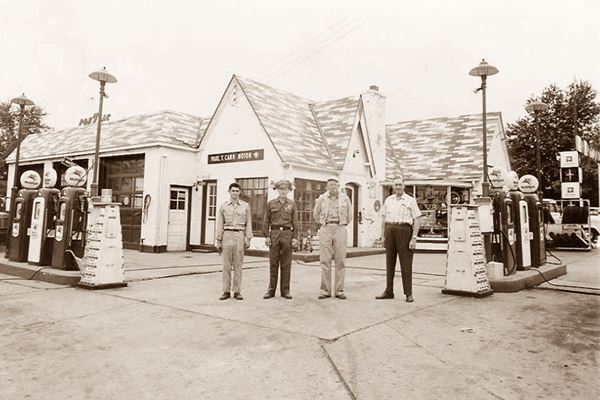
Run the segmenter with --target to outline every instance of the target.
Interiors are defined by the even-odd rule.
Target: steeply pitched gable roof
[[[346,97],[344,98],[321,102],[313,104],[313,109],[315,117],[328,145],[332,160],[336,168],[342,170],[348,148],[358,108],[359,101],[359,97]]]
[[[200,132],[205,129],[209,119],[174,111],[160,111],[102,123],[101,139],[100,144],[101,151],[115,150],[134,146],[159,144],[186,147],[192,149],[196,147]],[[91,154],[95,151],[96,124],[57,130],[27,136],[21,144],[21,160],[67,156],[73,154]],[[14,161],[15,151],[6,159]]]
[[[314,167],[342,170],[359,104],[359,97],[347,97],[328,101],[316,102],[301,97],[286,91],[280,90],[256,81],[235,76],[249,100],[251,105],[278,153],[284,162],[294,163]]]
[[[471,114],[454,117],[437,118],[400,122],[386,126],[386,134],[396,156],[400,160],[405,179],[417,180],[422,179],[458,180],[466,181],[480,178],[482,171],[482,114]],[[494,136],[499,135],[504,135],[500,112],[487,113],[487,131],[488,153]]]

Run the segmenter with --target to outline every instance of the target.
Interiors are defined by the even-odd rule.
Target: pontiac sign
[[[235,162],[239,162],[260,160],[264,160],[264,149],[258,149],[254,150],[250,150],[234,152],[211,154],[208,155],[208,164],[230,163]]]

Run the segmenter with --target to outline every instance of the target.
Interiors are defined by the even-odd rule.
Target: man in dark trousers
[[[287,197],[292,187],[290,180],[281,180],[276,183],[275,188],[278,192],[278,197],[268,202],[264,217],[263,230],[266,245],[270,247],[270,278],[268,291],[262,298],[269,299],[275,296],[277,285],[279,270],[281,267],[281,276],[280,289],[281,297],[288,299],[292,299],[290,292],[291,263],[292,259],[292,248],[297,246],[298,222],[295,203]]]
[[[420,225],[419,218],[422,215],[415,199],[404,192],[405,185],[402,177],[393,180],[393,188],[395,193],[387,197],[382,208],[382,239],[386,249],[386,279],[387,283],[385,291],[375,299],[394,299],[394,293],[393,289],[396,261],[397,255],[400,261],[403,290],[406,297],[406,302],[413,302],[412,289],[412,268],[413,254]]]

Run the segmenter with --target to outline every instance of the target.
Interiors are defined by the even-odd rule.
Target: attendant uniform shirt
[[[236,203],[231,200],[224,203],[220,208],[217,220],[217,243],[222,241],[223,230],[227,229],[244,230],[246,239],[251,239],[253,235],[252,228],[250,207],[248,203],[240,199]]]
[[[411,196],[405,193],[404,193],[399,198],[395,193],[387,197],[382,208],[382,214],[386,223],[406,223],[412,225],[415,219],[422,215],[415,199]]]
[[[298,231],[298,220],[294,201],[287,198],[282,202],[279,197],[268,202],[265,213],[264,221],[262,230],[265,237],[269,235],[271,225],[272,226],[281,226],[293,229],[294,237]]]
[[[326,218],[326,222],[338,222],[340,221],[339,210],[339,194],[338,197],[334,198],[330,196],[326,197],[325,201],[329,202],[328,203],[327,213]]]

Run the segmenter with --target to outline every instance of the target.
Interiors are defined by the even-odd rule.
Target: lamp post
[[[17,137],[17,143],[15,161],[13,173],[13,184],[11,188],[9,216],[10,226],[11,228],[14,217],[14,213],[15,203],[18,191],[17,183],[18,175],[18,169],[20,158],[20,147],[22,139],[23,124],[25,111],[25,106],[33,106],[34,102],[28,98],[27,98],[24,93],[20,96],[12,99],[10,103],[19,105],[20,109]],[[6,239],[6,257],[8,257],[10,244],[10,240]]]
[[[480,64],[470,70],[469,75],[474,76],[479,76],[481,79],[481,87],[477,89],[477,91],[481,90],[482,94],[482,99],[483,111],[482,115],[483,131],[483,168],[482,191],[482,197],[489,197],[489,186],[487,170],[487,126],[486,103],[486,91],[487,77],[498,73],[499,72],[497,68],[488,64],[483,58]]]
[[[92,197],[98,197],[99,165],[99,152],[103,106],[103,101],[105,94],[105,83],[113,83],[117,82],[116,77],[107,71],[105,67],[101,70],[95,71],[89,74],[89,78],[100,82],[100,89],[99,108],[97,120],[97,130],[96,137],[93,176],[93,180],[91,186],[91,193]]]
[[[536,169],[538,182],[541,193],[543,193],[543,189],[541,173],[541,160],[540,149],[541,145],[540,140],[540,129],[539,114],[547,110],[549,107],[546,103],[539,101],[533,101],[526,106],[526,111],[529,113],[534,115],[535,124],[536,146]],[[540,200],[543,196],[541,194]]]

